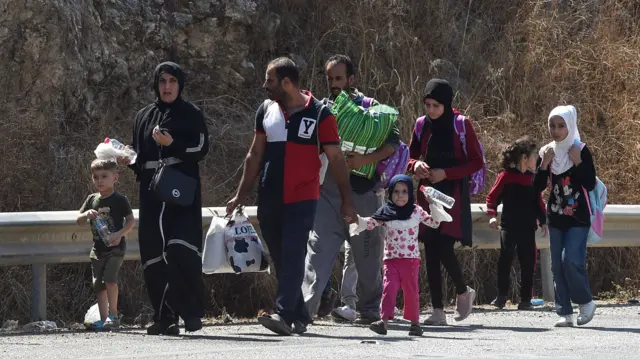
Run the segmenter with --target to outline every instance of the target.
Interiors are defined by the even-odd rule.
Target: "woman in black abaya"
[[[140,185],[139,238],[140,255],[149,297],[154,310],[154,324],[147,329],[149,335],[179,335],[178,318],[183,317],[186,332],[202,329],[201,319],[204,315],[204,287],[201,274],[201,258],[203,233],[202,223],[199,163],[207,154],[209,148],[208,133],[202,111],[190,102],[182,99],[181,94],[184,87],[184,75],[182,69],[174,62],[164,62],[157,66],[154,72],[154,90],[157,96],[156,101],[137,112],[133,134],[133,147],[138,155],[135,164],[130,166],[135,172]],[[148,188],[158,165],[159,155],[169,167],[198,180],[193,203],[183,206],[162,201]]]

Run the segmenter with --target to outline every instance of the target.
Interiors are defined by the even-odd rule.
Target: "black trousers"
[[[148,190],[148,181],[151,176],[143,176],[140,187],[139,242],[141,261],[143,265],[145,283],[154,312],[154,321],[166,320],[176,322],[180,316],[184,319],[200,318],[204,317],[204,285],[202,277],[202,242],[203,234],[200,189],[198,185],[194,203],[187,207],[171,205],[158,201],[153,193]]]
[[[501,230],[501,242],[500,257],[498,263],[498,296],[507,296],[510,284],[510,273],[514,255],[517,254],[521,269],[521,287],[520,294],[521,302],[528,302],[532,299],[534,274],[537,256],[537,251],[535,239],[535,230]]]
[[[304,300],[302,292],[302,284],[305,272],[305,260],[307,252],[307,243],[313,226],[317,205],[317,200],[310,200],[284,205],[269,205],[265,203],[259,204],[258,211],[258,216],[262,236],[268,247],[270,255],[275,267],[278,284],[276,299],[276,311],[289,326],[295,321],[299,321],[304,324],[309,324],[312,320]]]
[[[441,263],[453,280],[455,285],[457,294],[464,294],[467,290],[467,286],[460,266],[454,251],[454,247],[456,240],[455,238],[439,233],[439,231],[433,231],[426,236],[425,245],[425,260],[426,264],[428,285],[430,290],[433,309],[444,309],[442,283]]]

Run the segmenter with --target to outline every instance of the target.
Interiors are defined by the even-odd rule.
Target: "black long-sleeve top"
[[[178,98],[173,104],[167,104],[157,101],[140,110],[137,114],[134,127],[132,144],[138,155],[135,164],[130,166],[136,173],[139,181],[142,174],[144,164],[148,161],[157,161],[161,150],[162,158],[176,157],[184,162],[173,165],[177,169],[195,178],[199,178],[199,167],[198,162],[206,156],[209,150],[209,136],[203,112],[191,102]],[[153,129],[157,125],[167,131],[173,138],[171,145],[160,148],[152,136]],[[147,171],[152,175],[155,170]]]
[[[538,160],[538,170],[534,179],[534,185],[537,190],[542,191],[547,187],[551,177],[551,191],[547,207],[548,224],[563,231],[573,227],[589,227],[591,224],[591,217],[587,201],[588,196],[584,193],[594,190],[596,183],[596,172],[591,152],[585,144],[581,152],[581,158],[582,162],[577,166],[573,166],[562,174],[552,174],[549,169],[543,171],[540,167],[541,159]]]
[[[546,224],[546,214],[545,205],[541,196],[541,191],[537,190],[533,185],[534,173],[529,171],[522,173],[517,169],[513,168],[502,171],[498,176],[492,188],[486,198],[487,212],[490,215],[496,215],[499,204],[503,203],[503,208],[501,216],[501,225],[502,229],[510,231],[535,231],[538,227],[538,221],[540,225]]]

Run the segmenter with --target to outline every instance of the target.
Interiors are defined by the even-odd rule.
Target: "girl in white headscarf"
[[[553,275],[555,286],[555,300],[557,313],[561,318],[555,325],[560,327],[573,326],[573,312],[571,300],[579,305],[578,325],[583,325],[592,320],[596,307],[591,294],[586,269],[586,256],[587,238],[591,224],[587,192],[593,190],[596,184],[596,173],[591,153],[588,147],[581,142],[577,124],[577,112],[574,106],[558,106],[551,111],[548,118],[548,128],[553,141],[542,147],[536,175],[534,181],[534,186],[542,192],[551,181],[551,189],[547,209]]]

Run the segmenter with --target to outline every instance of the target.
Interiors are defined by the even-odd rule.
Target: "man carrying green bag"
[[[341,201],[335,179],[331,173],[326,173],[322,186],[315,219],[314,228],[310,235],[306,260],[306,272],[302,288],[306,304],[312,315],[318,312],[323,292],[322,304],[332,304],[327,295],[331,293],[330,280],[333,266],[343,244],[345,245],[345,261],[342,285],[342,297],[343,307],[336,308],[330,313],[334,318],[362,324],[369,324],[380,319],[380,305],[382,293],[382,278],[381,274],[383,241],[383,234],[381,230],[366,231],[355,237],[349,237],[348,228],[339,217]],[[378,181],[376,167],[379,162],[394,154],[400,143],[399,130],[397,124],[397,111],[389,106],[379,105],[371,98],[366,97],[353,87],[355,80],[354,65],[346,55],[335,55],[328,60],[325,67],[331,94],[324,102],[329,105],[337,120],[341,146],[347,157],[347,162],[351,170],[350,179],[354,204],[359,216],[371,216],[384,202],[384,194],[378,195],[374,189]],[[356,308],[360,315],[357,319]]]

